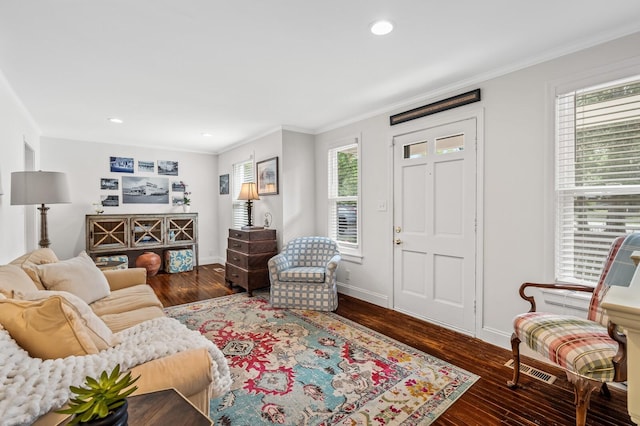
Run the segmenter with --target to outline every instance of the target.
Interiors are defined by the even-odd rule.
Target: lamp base
[[[264,227],[263,226],[259,226],[247,225],[248,226],[243,226],[242,225],[241,230],[255,230],[264,229]]]

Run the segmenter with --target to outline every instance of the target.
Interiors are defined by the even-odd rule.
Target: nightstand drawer
[[[263,240],[252,241],[240,240],[232,238],[228,238],[228,249],[239,252],[251,254],[256,253],[269,253],[277,251],[277,241],[273,240]]]
[[[249,270],[256,269],[264,269],[268,261],[271,257],[275,256],[276,252],[253,254],[250,255],[245,253],[241,253],[233,250],[227,249],[227,262],[235,266],[245,269]]]
[[[225,276],[226,280],[242,287],[247,288],[249,273],[248,271],[233,265],[227,262],[225,269],[226,269]]]
[[[247,241],[271,240],[276,238],[276,231],[273,229],[251,230],[247,230],[229,229],[229,238]]]

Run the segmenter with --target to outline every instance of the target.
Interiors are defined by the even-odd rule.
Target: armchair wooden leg
[[[606,383],[602,383],[602,386],[600,390],[600,394],[606,398],[609,399],[611,399],[611,394]]]
[[[511,381],[507,381],[508,388],[516,388],[518,384],[520,375],[520,355],[519,348],[520,340],[514,332],[511,338],[511,342],[513,358],[513,378]]]
[[[573,384],[574,388],[575,399],[574,400],[576,408],[576,426],[584,426],[586,422],[586,417],[591,395],[593,392],[601,389],[603,383],[587,379],[568,372],[567,373],[567,379]]]

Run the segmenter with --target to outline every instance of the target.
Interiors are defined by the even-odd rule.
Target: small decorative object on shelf
[[[272,216],[270,212],[266,212],[264,215],[265,219],[264,220],[264,226],[265,228],[269,228],[272,222]]]
[[[188,206],[191,204],[191,200],[189,197],[191,194],[191,192],[186,190],[188,186],[184,181],[180,181],[180,184],[184,187],[183,198],[183,205]]]
[[[153,252],[145,252],[137,257],[135,263],[137,267],[142,267],[146,269],[149,276],[155,276],[159,270],[161,266],[161,257],[157,254]]]
[[[121,377],[119,364],[109,373],[103,371],[98,379],[86,377],[85,387],[70,386],[70,390],[76,396],[70,399],[69,407],[57,412],[61,414],[70,414],[75,415],[69,424],[126,426],[128,421],[127,404],[127,397],[137,390],[137,386],[132,385],[141,377],[131,378],[131,371]]]
[[[104,213],[104,208],[101,201],[96,203],[92,203],[93,206],[96,213],[96,214],[100,214]]]

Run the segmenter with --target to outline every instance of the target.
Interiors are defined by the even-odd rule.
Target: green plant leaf
[[[70,386],[71,392],[77,396],[70,398],[68,408],[56,412],[63,414],[75,414],[71,424],[82,422],[105,417],[114,409],[123,405],[126,398],[138,389],[134,384],[140,377],[132,378],[130,371],[121,376],[120,371],[120,365],[116,365],[110,373],[103,371],[97,379],[90,377],[85,377],[85,387]]]

